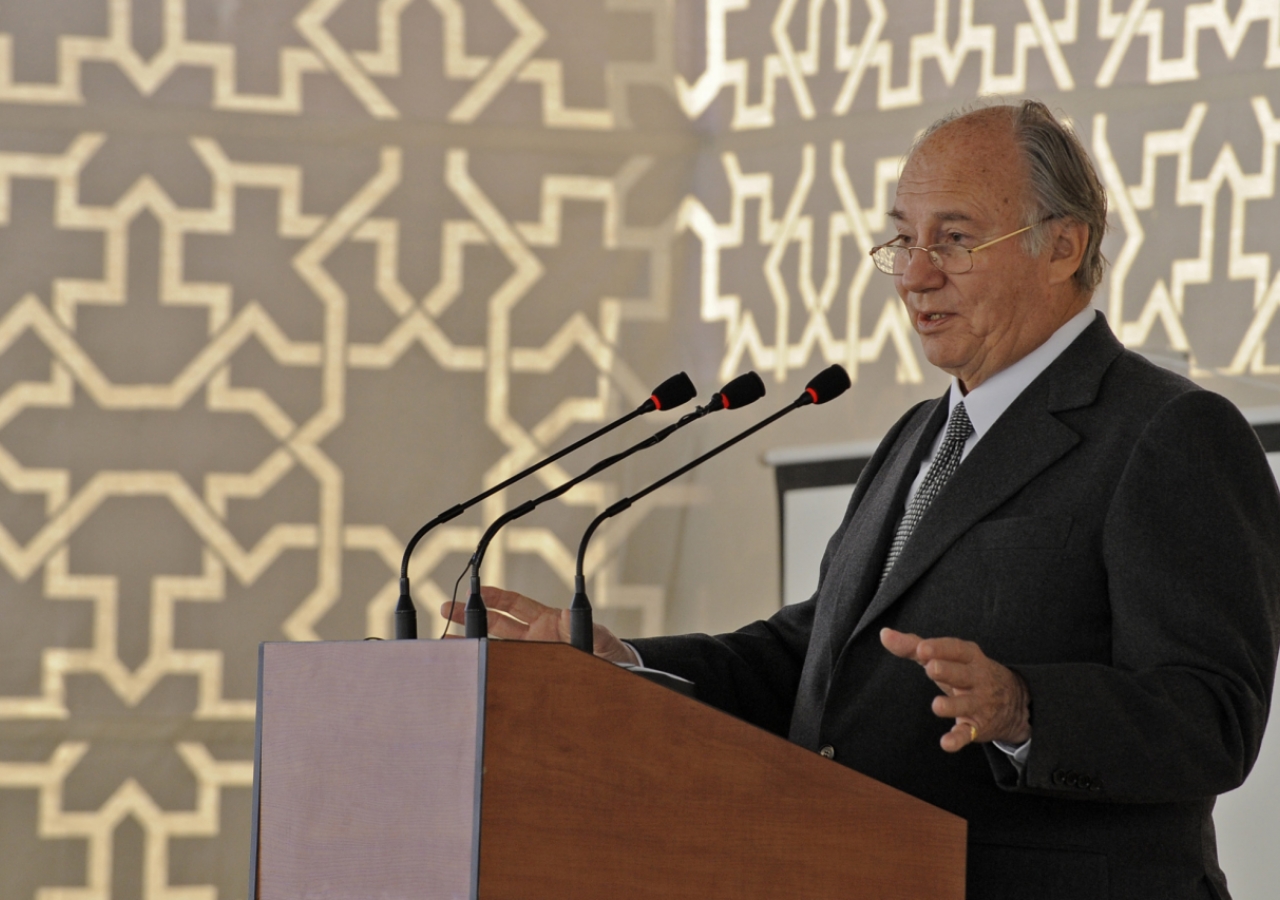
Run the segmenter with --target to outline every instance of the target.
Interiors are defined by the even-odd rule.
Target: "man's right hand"
[[[570,610],[549,607],[518,593],[484,585],[480,591],[488,613],[488,629],[490,636],[499,639],[570,643]],[[603,625],[593,624],[594,655],[610,661],[634,664],[639,662],[632,650]],[[465,624],[465,603],[442,603],[441,616],[449,617],[452,605],[452,622],[459,624]]]

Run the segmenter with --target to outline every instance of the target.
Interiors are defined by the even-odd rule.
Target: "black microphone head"
[[[664,381],[654,389],[650,398],[644,405],[649,410],[665,410],[677,407],[696,397],[697,389],[686,373],[682,371]]]
[[[729,409],[735,409],[751,404],[765,395],[766,391],[763,381],[755,371],[751,371],[733,379],[722,387],[718,395],[722,408]]]
[[[805,392],[811,399],[814,404],[821,404],[833,399],[846,391],[852,385],[848,374],[844,368],[838,364],[833,364],[815,375],[807,384]]]

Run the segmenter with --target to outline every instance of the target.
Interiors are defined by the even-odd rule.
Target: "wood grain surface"
[[[676,898],[861,898],[959,900],[964,896],[966,822],[700,703],[564,646],[492,642],[489,648],[479,879],[481,900]]]

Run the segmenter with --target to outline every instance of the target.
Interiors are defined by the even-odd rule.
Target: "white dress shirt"
[[[953,379],[949,396],[949,411],[953,411],[958,402],[963,401],[973,429],[962,450],[962,461],[1012,403],[1094,320],[1096,313],[1090,306],[1066,322],[1044,343],[1011,366],[994,374],[977,387],[965,394],[958,379]],[[939,432],[910,489],[905,502],[909,504],[923,481],[941,445],[946,430],[945,425]]]

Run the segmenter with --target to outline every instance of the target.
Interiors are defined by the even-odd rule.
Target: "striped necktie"
[[[908,505],[895,533],[881,576],[881,583],[898,559],[908,540],[926,511],[942,488],[959,467],[965,443],[974,430],[962,401],[952,411],[942,443],[922,483]]]

